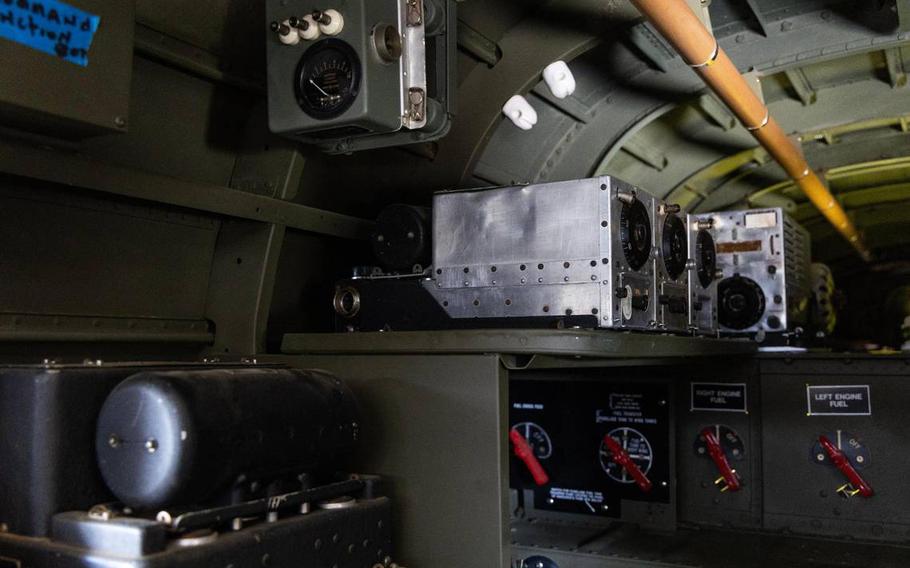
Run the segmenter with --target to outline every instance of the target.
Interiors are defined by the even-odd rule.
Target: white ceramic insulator
[[[281,42],[286,45],[295,45],[299,43],[300,39],[298,34],[295,29],[290,24],[288,20],[286,20],[281,23],[290,29],[289,33],[285,35],[278,33],[278,37]]]
[[[298,28],[297,30],[300,38],[307,41],[312,41],[317,39],[321,36],[320,28],[311,15],[307,15],[302,18],[303,21],[307,22],[308,26],[306,30]]]
[[[319,30],[324,34],[332,36],[337,35],[343,30],[344,24],[344,19],[340,12],[333,9],[324,10],[324,14],[328,16],[331,20],[329,24],[319,24]]]
[[[553,95],[558,99],[562,99],[573,94],[576,88],[576,82],[572,73],[567,64],[563,61],[557,61],[547,66],[543,71],[543,77]]]
[[[513,122],[518,127],[524,130],[529,130],[538,122],[538,116],[535,110],[523,96],[519,95],[515,95],[506,102],[502,109],[503,114]]]

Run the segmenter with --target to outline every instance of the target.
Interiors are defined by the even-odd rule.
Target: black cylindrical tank
[[[227,489],[241,474],[249,479],[266,479],[299,472],[331,471],[337,460],[352,448],[358,437],[358,417],[352,393],[340,380],[324,372],[269,368],[247,369],[152,371],[135,374],[116,387],[106,399],[98,419],[96,446],[99,469],[109,489],[125,504],[138,509],[201,503]]]

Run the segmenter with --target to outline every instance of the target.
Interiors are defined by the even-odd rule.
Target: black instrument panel
[[[623,383],[581,379],[572,381],[542,380],[514,380],[510,382],[510,428],[514,428],[526,439],[549,479],[545,485],[537,485],[525,464],[513,454],[510,460],[510,488],[533,492],[533,508],[538,510],[614,518],[623,518],[623,501],[670,504],[671,472],[669,389],[667,383],[649,382]],[[609,434],[646,478],[651,487],[645,490],[629,469],[620,464],[603,439]]]

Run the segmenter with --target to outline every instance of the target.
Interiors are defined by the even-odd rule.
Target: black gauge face
[[[350,45],[338,39],[325,39],[314,44],[305,52],[298,66],[295,88],[298,104],[305,113],[317,119],[330,119],[338,117],[351,107],[358,95],[362,72],[360,61],[356,53]]]
[[[714,279],[717,267],[715,242],[709,231],[701,230],[697,232],[696,241],[696,272],[700,283],[703,288],[707,288]]]
[[[687,242],[685,225],[679,217],[673,214],[669,214],[664,221],[662,237],[661,251],[665,268],[668,275],[671,279],[676,280],[685,270],[687,259]]]
[[[745,444],[736,431],[726,425],[715,424],[714,425],[706,426],[700,430],[694,444],[695,453],[700,456],[709,457],[705,436],[700,433],[707,429],[712,431],[728,459],[737,460],[743,460],[745,453]]]
[[[627,427],[621,427],[613,430],[608,433],[629,455],[631,459],[645,475],[650,471],[653,461],[653,454],[651,444],[644,435],[636,429]],[[616,462],[606,443],[601,442],[598,452],[601,467],[608,476],[615,481],[626,484],[636,483],[634,479],[623,466]]]
[[[737,276],[722,280],[718,285],[718,320],[721,325],[729,329],[740,330],[753,326],[759,322],[765,311],[765,295],[757,283],[753,279]]]
[[[623,203],[620,218],[620,238],[627,263],[634,271],[642,268],[650,257],[651,247],[651,224],[648,212],[641,201],[635,199],[630,203]]]
[[[862,469],[870,465],[871,459],[871,454],[868,448],[860,438],[844,430],[838,430],[834,432],[825,432],[823,435],[827,437],[830,442],[845,455],[851,464],[858,469]],[[810,461],[822,464],[826,463],[830,464],[830,458],[821,446],[820,442],[816,441],[813,446],[810,455]]]
[[[545,460],[551,457],[553,450],[552,442],[547,432],[540,426],[532,422],[523,422],[513,426],[512,429],[516,430],[525,438],[535,455],[540,460]]]

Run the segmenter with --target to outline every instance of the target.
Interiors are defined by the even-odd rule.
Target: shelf
[[[504,330],[462,330],[403,332],[363,332],[324,334],[286,334],[283,339],[282,352],[288,354],[462,354],[488,353],[535,356],[540,355],[563,357],[605,359],[653,359],[712,356],[751,355],[756,352],[756,344],[748,340],[666,335],[630,332],[575,330],[508,329]]]
[[[658,533],[642,531],[631,525],[618,524],[608,529],[591,530],[541,523],[512,523],[512,556],[519,559],[539,554],[559,561],[560,566],[568,564],[577,568],[641,567],[762,568],[777,566],[792,568],[816,568],[820,567],[863,568],[869,566],[910,566],[910,548],[900,544],[857,542],[844,539],[801,538],[797,536],[755,533],[713,529],[685,529],[670,533]]]

